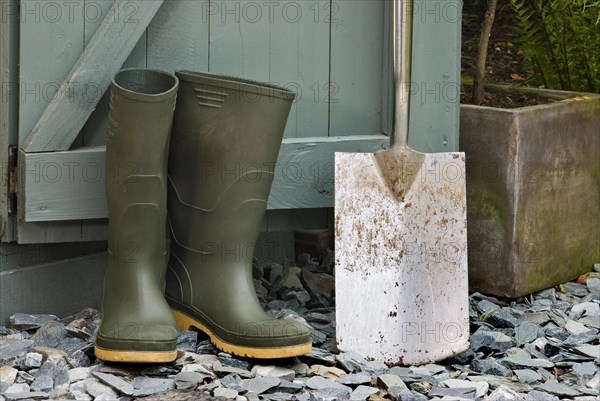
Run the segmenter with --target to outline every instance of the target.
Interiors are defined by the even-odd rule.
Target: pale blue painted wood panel
[[[296,98],[290,114],[284,136],[288,138],[322,136],[328,136],[328,115],[327,92],[329,80],[329,0],[311,1],[282,1],[273,6],[269,15],[264,14],[263,18],[270,18],[269,82],[282,85],[296,92]]]
[[[87,122],[81,134],[81,146],[99,146],[106,144],[106,133],[108,125],[108,118],[110,87],[106,92]],[[86,11],[84,21],[84,40],[86,46],[108,13],[110,8],[115,0],[85,0]],[[146,33],[144,33],[136,46],[124,64],[122,68],[146,67]]]
[[[425,152],[450,152],[458,150],[459,136],[459,119],[461,27],[462,4],[461,0],[415,0],[412,75],[409,143],[414,149]]]
[[[381,131],[382,119],[382,88],[384,17],[384,2],[379,0],[340,0],[332,2],[331,51],[330,136],[368,134]]]
[[[83,50],[84,46],[84,1],[56,2],[33,0],[21,0],[20,40],[20,83],[19,144],[23,144],[47,106],[51,101]]]
[[[166,1],[158,12],[148,29],[148,67],[173,72],[177,70],[208,71],[209,46],[209,0],[182,0],[180,1]]]
[[[210,17],[211,21],[210,44],[210,72],[239,76],[259,81],[276,83],[289,87],[300,94],[291,112],[285,134],[288,138],[300,137],[327,136],[327,105],[325,101],[326,95],[317,89],[327,85],[328,77],[329,28],[325,15],[329,1],[318,1],[311,2],[284,1],[278,2],[262,2],[248,1],[211,3]]]
[[[253,16],[256,9],[261,10],[260,4],[250,0],[242,0],[240,1],[227,1],[210,3],[214,7],[210,16],[210,50],[209,71],[216,73],[237,76],[264,82],[268,82],[270,73],[270,27],[269,20],[263,17],[256,21]]]

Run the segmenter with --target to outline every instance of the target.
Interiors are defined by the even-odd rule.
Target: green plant
[[[516,14],[521,34],[520,40],[526,58],[533,73],[532,82],[547,88],[594,92],[600,92],[600,0],[509,0]]]

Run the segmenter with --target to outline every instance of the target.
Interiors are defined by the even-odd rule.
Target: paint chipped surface
[[[372,154],[337,153],[335,160],[335,206],[337,338],[340,350],[353,350],[365,357],[393,363],[418,364],[441,360],[468,349],[469,342],[465,170],[464,153],[423,154],[401,147]]]

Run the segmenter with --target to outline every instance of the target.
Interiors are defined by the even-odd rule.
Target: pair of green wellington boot
[[[104,316],[95,344],[96,357],[106,361],[142,363],[170,362],[176,359],[177,330],[199,330],[205,332],[217,348],[234,355],[258,358],[281,358],[307,354],[311,349],[310,333],[306,327],[293,321],[276,319],[267,315],[260,306],[254,290],[251,265],[254,248],[273,179],[274,168],[294,93],[282,88],[240,79],[195,72],[178,72],[174,75],[154,70],[135,69],[119,71],[112,82],[106,157],[107,170],[106,185],[109,215],[109,258],[104,286]]]

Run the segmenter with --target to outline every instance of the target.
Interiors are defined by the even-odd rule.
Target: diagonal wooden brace
[[[24,144],[22,149],[28,153],[68,150],[109,86],[113,76],[122,66],[165,0],[115,0],[109,12],[61,86],[56,97],[47,107]]]

